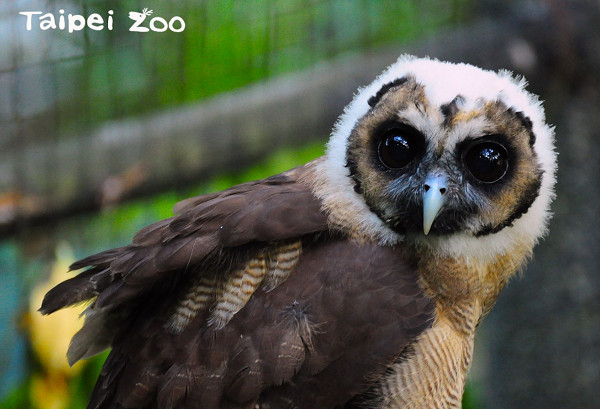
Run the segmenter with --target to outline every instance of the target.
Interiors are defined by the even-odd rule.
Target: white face
[[[543,110],[535,97],[523,90],[524,83],[515,81],[507,73],[497,74],[470,66],[403,57],[370,85],[359,92],[337,124],[328,147],[326,172],[332,183],[346,183],[348,198],[363,203],[357,207],[358,221],[383,242],[397,241],[406,237],[429,244],[442,253],[473,255],[503,252],[516,243],[533,243],[544,233],[554,182],[555,160],[552,131],[544,122]]]

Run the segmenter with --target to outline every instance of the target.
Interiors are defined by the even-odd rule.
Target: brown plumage
[[[188,200],[180,208],[181,215],[148,227],[137,234],[131,245],[89,257],[74,264],[73,268],[92,266],[89,270],[55,288],[47,295],[41,310],[48,313],[86,298],[97,297],[89,311],[100,310],[110,325],[82,330],[110,333],[113,347],[94,392],[90,407],[189,407],[218,408],[287,407],[290,399],[297,408],[332,407],[344,404],[379,378],[415,337],[432,323],[433,306],[419,286],[414,266],[409,266],[403,254],[392,247],[351,243],[347,238],[332,236],[318,202],[307,186],[297,180],[311,168],[303,167],[265,180],[232,188],[220,194]],[[263,270],[244,298],[232,301],[234,311],[222,322],[215,318],[228,291],[245,290],[241,283],[228,289],[231,282],[251,269]],[[187,306],[185,318],[171,325],[181,306]],[[251,218],[246,213],[261,211],[269,218]],[[171,249],[173,256],[168,259],[164,248]],[[303,239],[290,241],[289,235]],[[87,355],[79,352],[74,359]]]
[[[551,129],[545,124],[540,103],[507,73],[496,74],[472,67],[404,56],[356,96],[336,125],[324,157],[276,176],[184,201],[175,206],[175,216],[142,229],[128,246],[102,252],[74,263],[72,269],[87,269],[48,292],[40,311],[46,314],[83,301],[90,301],[83,329],[74,336],[68,356],[71,363],[112,347],[91,399],[89,408],[239,408],[332,408],[459,409],[465,380],[472,356],[475,328],[492,307],[502,288],[531,255],[534,244],[544,235],[553,193],[555,162]]]

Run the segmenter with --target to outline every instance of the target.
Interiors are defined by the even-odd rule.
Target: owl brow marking
[[[513,108],[507,108],[507,112],[517,118],[521,124],[527,131],[529,135],[529,144],[532,149],[535,143],[536,137],[535,133],[533,131],[533,124],[530,118],[526,116],[523,112],[514,110]]]
[[[402,85],[408,81],[408,77],[403,77],[392,81],[385,84],[379,89],[375,95],[370,97],[368,101],[368,106],[374,107],[383,97],[389,90],[395,87]]]

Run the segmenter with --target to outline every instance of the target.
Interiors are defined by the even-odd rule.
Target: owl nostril
[[[438,189],[441,195],[443,195],[447,192],[447,188],[446,187],[442,187]],[[431,186],[427,184],[425,184],[424,187],[424,191],[427,192],[431,189]]]

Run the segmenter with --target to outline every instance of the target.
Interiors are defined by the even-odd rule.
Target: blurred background
[[[66,278],[67,266],[74,260],[101,250],[126,244],[139,228],[170,215],[175,201],[282,171],[320,156],[334,122],[359,85],[365,85],[403,52],[465,62],[492,69],[507,68],[528,78],[531,90],[545,99],[549,122],[555,124],[559,155],[558,193],[549,236],[537,249],[528,269],[508,286],[477,335],[475,359],[464,398],[464,408],[600,408],[596,390],[600,384],[600,209],[600,3],[595,0],[449,0],[221,0],[217,1],[129,0],[4,0],[0,6],[0,408],[83,408],[106,354],[69,369],[63,356],[71,335],[77,330],[79,309],[42,319],[37,312],[44,292],[53,284]],[[59,24],[61,12],[87,16],[96,12],[104,21],[104,30],[41,30],[38,15],[32,15],[32,29],[27,31],[25,11],[51,12]],[[142,26],[158,16],[169,22],[175,15],[186,21],[184,32],[130,32],[129,12],[142,12],[144,8],[154,10]]]

